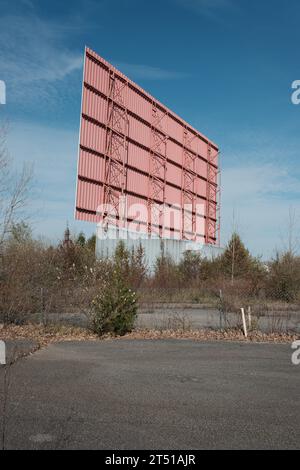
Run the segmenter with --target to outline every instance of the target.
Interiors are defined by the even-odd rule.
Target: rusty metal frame
[[[214,155],[210,144],[207,145],[207,181],[206,204],[206,213],[205,236],[205,240],[206,244],[220,244],[220,194],[221,196],[220,187],[220,171],[218,163],[219,152]]]
[[[195,183],[197,179],[197,175],[195,166],[197,157],[193,151],[192,153],[191,145],[196,136],[193,134],[185,127],[183,131],[182,176],[182,227],[181,226],[182,234],[182,238],[192,240],[196,239],[196,192]],[[187,209],[186,205],[191,206],[191,210]]]
[[[152,112],[151,133],[149,159],[148,195],[148,234],[155,233],[162,238],[164,230],[163,215],[166,198],[166,183],[167,161],[167,145],[168,137],[163,128],[163,120],[168,114],[167,112],[159,110],[155,102],[152,102]]]
[[[109,91],[107,99],[106,147],[105,154],[105,164],[104,195],[103,200],[105,209],[104,218],[108,224],[117,224],[117,220],[121,220],[126,221],[126,214],[120,212],[120,197],[125,198],[125,194],[127,183],[127,175],[128,145],[129,123],[126,105],[128,82],[117,79],[114,72],[110,70],[109,81]]]

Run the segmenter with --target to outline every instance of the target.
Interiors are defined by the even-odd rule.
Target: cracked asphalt
[[[125,340],[69,342],[53,344],[25,358],[19,359],[9,370],[9,388],[6,392],[7,398],[5,441],[6,449],[187,449],[296,449],[300,447],[300,367],[291,363],[291,345],[213,342],[200,342],[188,340]],[[0,400],[4,399],[4,367],[0,368]]]

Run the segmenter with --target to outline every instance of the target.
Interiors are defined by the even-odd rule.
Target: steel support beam
[[[120,207],[127,207],[124,203],[127,180],[128,141],[128,117],[126,105],[127,99],[127,89],[128,85],[126,81],[121,81],[116,77],[114,72],[111,70],[109,80],[109,90],[107,102],[106,144],[105,161],[104,195],[103,199],[104,205],[104,218],[107,224],[122,225],[126,222],[126,214],[123,209],[120,214]],[[120,197],[122,199],[120,205]],[[123,224],[118,221],[123,221]]]

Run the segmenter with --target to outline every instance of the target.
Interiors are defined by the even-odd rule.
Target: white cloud
[[[61,81],[82,67],[82,54],[74,53],[62,44],[67,31],[63,25],[43,20],[32,13],[24,16],[3,15],[0,19],[0,48],[1,52],[0,63],[1,78],[4,78],[10,91],[10,102],[18,102],[24,99],[29,100],[31,94],[41,93],[45,97],[51,95],[51,88],[57,81]]]
[[[132,76],[134,80],[140,79],[157,80],[167,80],[180,79],[188,77],[188,74],[180,72],[172,71],[167,70],[156,67],[146,65],[138,64],[131,64],[118,62],[114,65],[123,72],[130,77]]]
[[[295,209],[297,214],[300,215],[300,189],[299,178],[286,168],[269,163],[261,164],[254,163],[246,165],[235,165],[234,167],[226,168],[222,171],[222,226],[223,244],[227,240],[232,230],[233,210],[237,227],[246,243],[255,254],[261,254],[265,257],[271,257],[276,248],[286,248],[286,241],[288,237],[287,230],[289,211],[291,207]]]
[[[300,187],[298,178],[290,173],[287,168],[269,163],[261,165],[257,164],[241,166],[236,166],[229,169],[224,169],[223,174],[224,184],[229,183],[234,181],[234,185],[227,184],[227,194],[235,197],[243,199],[255,194],[256,198],[262,199],[266,197],[280,197],[294,193],[300,195]]]

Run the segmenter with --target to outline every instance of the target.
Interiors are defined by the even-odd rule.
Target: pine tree
[[[82,247],[84,247],[86,243],[86,239],[84,233],[82,232],[80,232],[78,236],[76,241],[76,245],[78,245]]]
[[[251,256],[248,250],[245,246],[237,232],[234,232],[226,247],[225,251],[221,257],[221,268],[225,275],[230,276],[232,281],[233,282],[236,277],[241,277],[248,274],[254,261]]]

